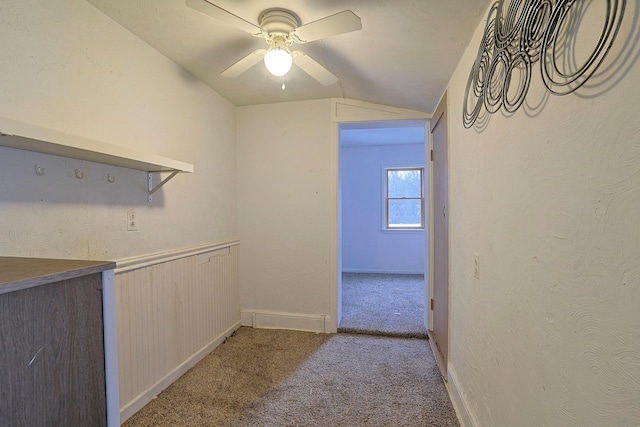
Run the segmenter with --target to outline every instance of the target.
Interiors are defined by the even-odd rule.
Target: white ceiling
[[[86,0],[91,4],[181,66],[237,106],[336,97],[343,97],[432,113],[490,0],[210,0],[215,4],[257,25],[259,13],[268,8],[281,7],[294,11],[304,24],[347,9],[351,10],[361,18],[363,30],[297,46],[340,78],[338,83],[325,87],[294,66],[285,78],[286,90],[281,90],[282,79],[270,75],[261,63],[234,79],[219,76],[220,72],[254,50],[266,46],[264,41],[185,6],[184,0]]]

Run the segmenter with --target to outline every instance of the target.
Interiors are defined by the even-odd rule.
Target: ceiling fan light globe
[[[283,76],[288,73],[292,66],[293,59],[290,53],[285,50],[281,49],[271,49],[265,53],[264,58],[264,62],[267,69],[271,74],[278,77]]]

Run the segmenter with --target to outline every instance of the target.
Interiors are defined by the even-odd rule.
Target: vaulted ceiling
[[[363,29],[297,46],[337,76],[340,81],[325,87],[295,66],[285,77],[286,89],[282,90],[282,79],[269,74],[261,62],[236,78],[229,78],[219,75],[223,70],[256,49],[266,47],[264,42],[230,25],[187,7],[184,0],[86,0],[154,48],[181,66],[237,106],[336,97],[343,97],[432,113],[452,73],[478,24],[490,0],[273,0],[208,0],[245,20],[258,25],[258,17],[263,10],[276,7],[287,8],[299,16],[302,25],[348,9],[361,18]]]

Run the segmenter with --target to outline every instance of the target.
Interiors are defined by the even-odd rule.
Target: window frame
[[[384,222],[384,231],[398,231],[425,230],[425,187],[424,178],[425,166],[396,166],[392,167],[384,167]],[[420,197],[409,197],[395,198],[389,197],[389,171],[418,171],[420,174]],[[410,226],[394,227],[389,225],[389,204],[390,200],[419,200],[420,204],[420,220],[421,222],[419,226]]]

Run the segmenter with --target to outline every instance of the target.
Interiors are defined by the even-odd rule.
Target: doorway
[[[427,332],[425,319],[426,269],[426,212],[427,176],[425,160],[425,120],[403,120],[339,124],[339,185],[341,269],[341,307],[342,318],[338,326],[340,332],[356,332],[426,338]],[[408,199],[418,194],[420,211],[409,210],[415,217],[407,222],[407,226],[389,224],[389,207],[396,208],[389,201],[389,186],[400,185],[409,188]],[[399,205],[409,205],[409,201],[402,196]],[[393,178],[402,180],[397,185]],[[412,207],[419,205],[414,199]],[[390,170],[398,173],[390,175]]]

